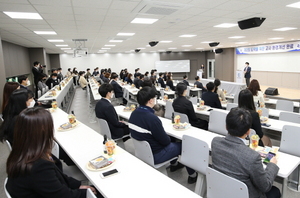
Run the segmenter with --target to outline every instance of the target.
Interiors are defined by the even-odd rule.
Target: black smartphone
[[[268,164],[273,157],[277,155],[276,154],[271,152],[269,152],[263,162],[264,164]]]
[[[117,169],[113,169],[113,170],[108,171],[101,173],[100,172],[100,177],[105,178],[112,175],[119,173]]]

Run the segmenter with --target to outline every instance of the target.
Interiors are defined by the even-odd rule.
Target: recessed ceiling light
[[[157,51],[162,52],[167,51],[165,50],[159,50]]]
[[[191,47],[193,45],[182,45],[182,47]]]
[[[202,41],[204,42],[200,42],[203,43],[212,43],[214,41]]]
[[[178,49],[176,48],[167,48],[170,49]]]
[[[198,49],[205,49],[203,48],[195,48]]]
[[[234,39],[245,38],[245,36],[231,36],[233,37],[229,37],[227,38]]]
[[[294,27],[282,27],[284,28],[272,29],[275,31],[286,31],[298,29]]]
[[[43,18],[37,13],[21,12],[10,12],[4,11],[3,13],[7,15],[12,18],[17,19],[36,19],[40,20]]]
[[[136,48],[139,49],[146,49],[142,47],[138,47],[140,48]]]
[[[107,51],[108,50],[100,50],[97,52],[102,53],[103,53]]]
[[[163,40],[165,41],[158,41],[161,43],[170,43],[174,41]]]
[[[64,42],[64,40],[58,39],[50,39],[47,41],[52,42]]]
[[[158,19],[144,18],[135,18],[135,19],[131,21],[131,23],[146,24],[151,24],[155,23]]]
[[[103,50],[107,50],[112,48],[100,48]]]
[[[115,45],[103,45],[107,47],[113,47],[117,45]]]
[[[300,2],[297,2],[292,4],[286,5],[286,7],[299,8],[300,8]]]
[[[34,33],[41,35],[57,35],[57,33],[53,31],[34,31]]]
[[[131,36],[135,35],[135,33],[118,33],[117,36]]]
[[[191,51],[189,49],[185,49],[184,51]]]
[[[70,48],[61,48],[61,50],[68,50],[72,48]]]
[[[249,42],[247,42],[237,42],[234,44],[245,44]]]
[[[149,44],[145,46],[147,47],[152,47],[149,45]]]
[[[58,47],[67,47],[69,45],[66,44],[64,45],[55,45]]]
[[[268,38],[268,40],[278,40],[283,39],[285,38],[279,37],[275,37],[273,38]]]
[[[179,36],[180,37],[194,37],[198,35],[194,35],[187,34]]]
[[[238,24],[234,23],[224,23],[220,24],[213,27],[224,28],[228,28],[238,26]]]
[[[123,42],[123,40],[111,40],[108,42]]]

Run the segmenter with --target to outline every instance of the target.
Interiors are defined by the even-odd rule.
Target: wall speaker
[[[211,42],[213,43],[209,43],[209,45],[210,47],[214,47],[218,46],[220,42]]]
[[[217,54],[219,54],[223,52],[223,49],[216,49],[215,52]]]
[[[152,47],[156,46],[159,42],[157,41],[152,41],[148,43],[150,44],[149,45]]]
[[[277,88],[272,88],[270,87],[266,89],[265,92],[266,95],[279,95],[278,90]]]
[[[241,30],[257,27],[258,27],[263,23],[266,18],[254,17],[252,18],[240,21],[238,21],[238,25]]]
[[[140,49],[135,49],[136,54],[137,53],[140,52]]]

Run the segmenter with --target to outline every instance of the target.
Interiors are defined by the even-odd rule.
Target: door
[[[214,79],[215,77],[215,59],[208,59],[207,62],[207,78],[210,79]]]

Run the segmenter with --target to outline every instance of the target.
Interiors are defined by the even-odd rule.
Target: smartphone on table
[[[105,172],[100,173],[100,177],[102,178],[106,178],[115,174],[119,173],[117,169],[113,169]]]
[[[277,155],[276,154],[271,152],[269,152],[263,162],[264,164],[268,164],[273,157]]]

